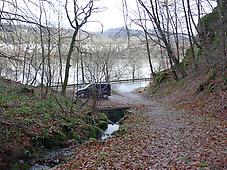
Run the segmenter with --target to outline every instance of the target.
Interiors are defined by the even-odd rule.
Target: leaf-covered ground
[[[89,111],[89,107],[86,107],[87,111],[82,112],[81,106],[73,103],[69,98],[60,96],[55,92],[48,93],[45,98],[41,98],[40,88],[28,87],[16,82],[4,79],[0,77],[0,169],[6,170],[10,169],[19,170],[25,170],[29,169],[29,166],[34,164],[37,162],[48,162],[42,158],[44,151],[65,147],[73,146],[88,140],[91,138],[98,138],[102,135],[102,131],[108,123],[108,119],[105,114],[88,115],[84,114]]]
[[[132,113],[127,115],[117,135],[104,141],[91,141],[82,145],[76,149],[73,157],[72,157],[65,163],[55,168],[59,170],[62,169],[156,169],[170,169],[174,170],[179,169],[227,169],[226,132],[226,122],[223,122],[218,119],[204,115],[195,115],[179,111],[164,107],[157,103],[153,103],[152,105],[146,105],[135,106],[131,111]]]

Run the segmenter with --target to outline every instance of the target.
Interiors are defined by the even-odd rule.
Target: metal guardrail
[[[144,82],[149,81],[152,79],[150,78],[138,78],[136,79],[127,79],[115,80],[111,80],[110,83],[124,83],[131,82],[146,81]],[[76,84],[68,84],[67,87],[82,86],[89,84],[90,83],[80,83]],[[56,88],[58,87],[61,87],[62,85],[63,84],[58,84],[56,85],[50,86]],[[105,82],[99,82],[102,83],[107,83]]]

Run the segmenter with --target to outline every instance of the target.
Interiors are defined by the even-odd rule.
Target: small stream
[[[108,124],[108,126],[106,130],[104,132],[101,138],[103,140],[108,138],[111,137],[114,132],[118,131],[119,127],[119,125],[117,124]]]
[[[58,158],[64,158],[68,157],[73,154],[73,148],[63,148],[65,149],[61,149],[49,151],[45,153],[42,153],[45,155],[43,159],[46,160],[46,163],[36,163],[29,169],[32,170],[47,170],[56,165],[57,165],[63,161]],[[108,124],[108,126],[106,130],[104,131],[102,137],[101,135],[101,140],[104,140],[112,136],[112,134],[118,130],[119,128],[118,122],[113,124]]]
[[[50,169],[50,168],[55,166],[62,162],[64,159],[64,158],[68,157],[73,154],[73,148],[62,148],[64,149],[48,150],[47,150],[43,152],[43,156],[42,158],[38,158],[41,160],[35,163],[34,163],[30,169],[31,170],[46,170]]]
[[[44,152],[43,151],[43,155],[38,162],[33,164],[30,169],[31,170],[47,170],[61,163],[64,159],[68,157],[74,153],[74,149],[72,148],[62,148],[64,149],[51,150]],[[103,140],[104,140],[112,136],[112,134],[118,130],[119,128],[119,126],[118,121],[122,118],[124,117],[125,113],[126,110],[130,108],[129,107],[126,107],[122,108],[110,108],[102,109],[99,111],[105,113],[108,118],[112,123],[108,124],[108,125],[107,129],[103,132],[103,134],[100,139]]]
[[[111,122],[112,120],[112,124],[108,124],[108,126],[106,130],[104,132],[101,138],[101,140],[104,140],[110,137],[111,137],[114,132],[118,131],[119,127],[118,121],[122,118],[124,117],[125,113],[126,110],[130,108],[127,107],[122,107],[124,108],[117,108],[103,109],[101,111],[106,114],[106,115]]]

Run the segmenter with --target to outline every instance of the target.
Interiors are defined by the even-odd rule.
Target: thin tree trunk
[[[151,59],[151,55],[150,50],[148,36],[146,30],[144,30],[145,37],[146,43],[147,54],[148,56],[149,64],[151,72],[153,79],[155,76],[155,72],[154,72]]]
[[[194,62],[195,69],[197,69],[197,64],[196,62],[194,49],[193,44],[191,33],[190,24],[190,16],[187,15],[189,14],[187,14],[185,5],[184,0],[182,0],[182,3],[185,16],[186,25],[189,38],[190,45],[190,49],[192,54],[193,64]]]
[[[80,63],[81,65],[81,73],[82,83],[85,84],[85,78],[84,67],[83,58],[83,54],[81,53]]]
[[[48,79],[47,82],[46,93],[48,93],[48,87],[51,87],[52,79],[51,65],[51,61],[50,57],[51,53],[50,47],[51,43],[51,36],[49,28],[48,29],[48,49],[47,58],[48,72],[48,77],[47,75]]]
[[[22,84],[23,84],[25,80],[26,66],[27,55],[28,49],[29,48],[28,45],[27,45],[24,55],[23,69],[22,72]]]
[[[74,50],[75,40],[76,42],[76,37],[78,33],[78,29],[76,29],[73,34],[70,45],[69,51],[67,55],[67,58],[65,68],[65,74],[64,81],[62,87],[62,95],[66,95],[66,90],[68,82],[69,72],[70,66],[71,66],[70,64],[71,56]]]

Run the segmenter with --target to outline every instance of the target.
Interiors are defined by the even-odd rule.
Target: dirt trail
[[[79,149],[75,151],[75,155],[73,159],[60,167],[63,169],[156,169],[213,169],[227,169],[227,150],[226,152],[227,143],[226,124],[218,120],[208,116],[198,116],[189,114],[182,111],[177,111],[156,101],[154,101],[135,93],[121,93],[111,97],[109,101],[121,104],[125,102],[134,106],[132,110],[133,114],[127,117],[125,124],[127,128],[127,133],[123,135],[111,138],[103,142],[97,141],[82,145]]]
[[[146,105],[152,105],[153,101],[148,98],[149,97],[143,96],[143,95],[136,92],[118,92],[118,93],[113,95],[109,97],[109,100],[112,102],[124,104],[139,105],[141,104]]]

